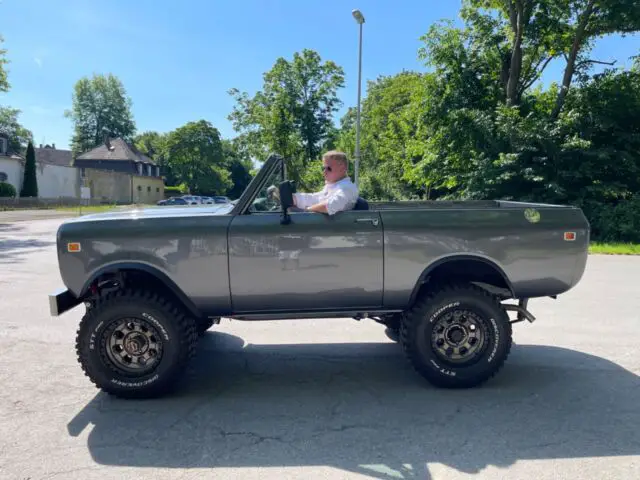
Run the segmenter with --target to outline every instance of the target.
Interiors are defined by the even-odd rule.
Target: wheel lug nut
[[[453,348],[452,347],[448,347],[446,350],[446,354],[449,356],[451,356],[454,352]]]
[[[466,347],[462,347],[460,350],[460,354],[463,355],[465,355],[468,351]]]
[[[438,339],[436,343],[438,347],[440,347],[444,344],[444,340],[442,339]]]

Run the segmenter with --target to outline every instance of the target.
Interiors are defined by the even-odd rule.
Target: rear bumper
[[[49,304],[51,316],[58,316],[72,309],[83,302],[76,297],[67,289],[63,288],[49,295]]]

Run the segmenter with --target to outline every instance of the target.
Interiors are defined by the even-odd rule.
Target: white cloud
[[[39,57],[34,57],[34,61],[41,69],[43,63],[41,58]]]

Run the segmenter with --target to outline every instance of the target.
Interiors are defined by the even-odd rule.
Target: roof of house
[[[43,148],[34,148],[37,162],[46,164],[71,167],[73,158],[71,150],[60,150],[49,147]]]
[[[76,157],[76,160],[96,160],[119,161],[128,161],[139,162],[147,164],[156,165],[152,159],[145,155],[133,146],[120,138],[108,140],[111,147],[110,150],[105,143],[95,148]]]

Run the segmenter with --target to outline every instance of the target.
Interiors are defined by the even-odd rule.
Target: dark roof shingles
[[[72,152],[69,150],[59,150],[51,148],[35,148],[36,161],[40,163],[48,164],[52,165],[72,167]]]
[[[134,146],[129,144],[120,138],[119,138],[109,140],[113,150],[109,150],[104,143],[91,150],[80,155],[75,159],[80,160],[101,160],[124,161],[128,161],[141,162],[147,164],[156,165],[155,162],[135,148]]]

